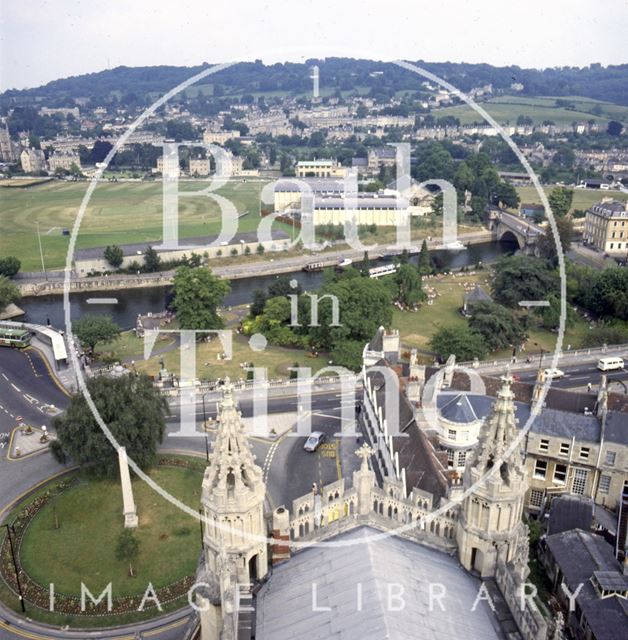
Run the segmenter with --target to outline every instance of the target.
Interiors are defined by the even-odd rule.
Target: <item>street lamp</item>
[[[244,247],[245,241],[244,239],[240,239],[241,246],[241,250],[242,256],[244,253]]]
[[[3,525],[7,530],[7,534],[9,541],[12,558],[13,563],[16,577],[16,581],[17,585],[22,612],[24,613],[26,612],[25,603],[20,581],[19,574],[19,569],[16,560],[15,552],[12,538],[11,533],[15,534],[15,530],[13,525],[5,524]]]

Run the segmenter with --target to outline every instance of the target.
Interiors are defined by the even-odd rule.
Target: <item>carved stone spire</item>
[[[244,583],[252,582],[265,576],[268,570],[267,547],[266,543],[267,529],[264,517],[264,504],[266,489],[261,468],[255,464],[255,457],[251,451],[233,392],[233,386],[227,377],[222,390],[222,397],[219,403],[218,428],[209,463],[204,475],[201,500],[204,514],[204,538],[207,569],[215,575],[221,584],[224,572],[224,557],[234,564],[237,571],[237,581]]]
[[[513,465],[519,469],[522,465],[521,457],[518,451],[507,453],[517,436],[517,420],[515,416],[514,394],[511,389],[512,377],[507,373],[502,379],[503,383],[497,395],[497,399],[481,430],[475,458],[471,465],[482,473],[490,471],[496,462],[501,460],[500,467],[501,478],[507,485],[510,481],[510,472]]]
[[[218,429],[204,483],[210,493],[213,503],[222,501],[225,505],[230,502],[240,502],[265,493],[262,471],[255,463],[255,458],[250,449],[239,412],[233,394],[233,386],[228,377],[222,389],[223,395],[219,405]]]
[[[511,389],[512,378],[507,375],[502,378],[502,384],[493,407],[482,428],[478,445],[473,458],[465,469],[463,486],[468,492],[463,501],[457,528],[457,536],[459,556],[462,565],[469,570],[478,571],[483,577],[494,576],[499,563],[515,563],[520,578],[525,575],[528,555],[527,529],[521,520],[524,498],[527,488],[522,456],[518,446],[511,450],[518,437],[515,414],[514,395]]]

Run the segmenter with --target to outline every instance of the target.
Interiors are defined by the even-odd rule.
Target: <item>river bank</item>
[[[344,244],[342,247],[316,253],[311,252],[289,257],[273,257],[264,261],[252,256],[235,264],[210,266],[216,275],[231,280],[251,278],[251,272],[261,276],[272,276],[295,272],[303,269],[307,264],[315,261],[325,267],[334,266],[341,258],[348,258],[354,261],[362,261],[364,250],[354,250]],[[107,275],[103,276],[82,278],[72,277],[70,283],[70,292],[121,291],[130,289],[165,286],[171,285],[175,270],[154,273]],[[64,271],[60,270],[31,279],[20,278],[15,281],[23,297],[36,296],[62,295],[64,290]],[[489,243],[494,240],[492,232],[486,230],[460,235],[460,241],[466,246]],[[375,261],[385,256],[399,255],[402,250],[386,245],[369,245],[368,249],[369,257]],[[439,249],[439,241],[431,240],[427,242],[431,254],[444,251]]]
[[[71,316],[74,320],[86,314],[108,315],[123,328],[134,328],[138,314],[156,313],[164,310],[170,300],[170,281],[166,279],[155,279],[142,287],[117,290],[115,294],[107,297],[115,300],[115,304],[94,304],[89,301],[101,296],[94,295],[93,291],[85,290],[72,291],[70,296]],[[466,250],[454,252],[437,250],[429,252],[440,270],[457,270],[467,267],[473,267],[479,263],[488,264],[513,251],[513,246],[494,242],[471,244]],[[51,293],[45,293],[35,296],[25,296],[19,304],[25,311],[27,321],[44,324],[49,321],[54,326],[59,328],[65,326],[62,291]],[[266,288],[279,277],[277,273],[267,274],[261,273],[250,264],[245,277],[231,279],[231,290],[224,300],[225,307],[250,304],[254,290]],[[288,274],[299,283],[304,290],[313,291],[321,286],[324,276],[323,272],[307,272],[293,266],[292,270],[279,273]],[[373,260],[372,264],[386,264],[385,260]],[[412,263],[417,264],[418,255],[410,258]],[[153,274],[160,278],[164,274]]]

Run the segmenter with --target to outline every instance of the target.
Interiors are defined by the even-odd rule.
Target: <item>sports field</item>
[[[628,201],[628,195],[618,191],[608,191],[593,189],[573,189],[573,197],[571,209],[572,213],[575,209],[586,210],[594,204],[599,202],[605,197],[609,197],[622,202]],[[540,204],[541,202],[536,188],[532,186],[523,186],[516,188],[522,203],[531,204]],[[543,188],[548,197],[556,185],[550,185]]]
[[[38,223],[46,270],[64,267],[69,240],[63,233],[63,229],[71,229],[89,183],[55,181],[26,188],[3,188],[0,183],[0,256],[15,255],[22,261],[22,271],[41,270],[37,231]],[[159,242],[162,238],[162,182],[106,182],[98,184],[86,210],[77,240],[77,248],[84,248],[145,241]],[[221,227],[220,207],[213,199],[203,196],[181,196],[179,203],[179,233],[181,238],[217,234]],[[239,214],[245,214],[239,220],[238,231],[254,231],[259,225],[259,194],[264,184],[260,181],[244,181],[240,179],[231,181],[215,193],[232,202]],[[208,181],[180,182],[179,190],[186,193],[198,192],[209,185]]]
[[[590,120],[604,124],[613,119],[624,123],[628,123],[628,107],[581,97],[532,97],[507,95],[492,98],[480,104],[491,116],[501,124],[515,124],[519,115],[528,116],[538,125],[546,121],[551,121],[559,125],[571,124],[573,122],[586,122]],[[453,116],[459,119],[462,125],[477,123],[485,124],[483,118],[471,108],[465,105],[432,110],[433,117]],[[562,100],[570,102],[575,108],[574,110],[556,106],[556,100]],[[593,113],[593,109],[600,110],[599,114]]]

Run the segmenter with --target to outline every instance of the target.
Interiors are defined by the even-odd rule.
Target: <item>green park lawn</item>
[[[467,321],[459,312],[462,305],[465,290],[463,283],[473,284],[478,283],[490,294],[489,272],[479,271],[473,276],[462,274],[458,276],[439,276],[424,280],[424,289],[431,286],[437,294],[432,305],[423,304],[416,312],[395,309],[393,313],[392,327],[399,330],[402,344],[406,348],[416,347],[430,352],[429,341],[441,326],[452,326],[461,327],[466,326]],[[546,351],[553,351],[556,347],[557,334],[537,326],[530,331],[527,346],[527,353],[539,353],[541,347]],[[563,342],[563,350],[570,344],[574,348],[579,347],[588,330],[588,324],[582,317],[577,316],[573,325],[566,330]],[[489,355],[489,359],[510,357],[510,350],[502,350]]]
[[[140,525],[135,531],[140,544],[139,555],[134,564],[135,577],[128,576],[128,563],[116,559],[115,549],[117,538],[123,528],[121,487],[118,481],[86,479],[58,496],[41,509],[28,528],[21,546],[21,561],[26,572],[36,581],[45,586],[53,582],[58,593],[67,595],[80,594],[80,586],[83,581],[93,594],[99,594],[111,581],[113,597],[143,593],[150,581],[156,589],[194,573],[200,551],[199,523],[160,496],[138,478],[132,481]],[[196,511],[200,504],[202,474],[197,470],[174,467],[156,467],[149,474],[159,485]],[[55,511],[59,526],[57,530],[54,525]]]
[[[89,183],[52,181],[27,188],[0,187],[0,255],[19,255],[24,271],[41,269],[37,233],[38,222],[46,269],[64,268],[70,238],[62,235],[62,229],[72,229],[82,200]],[[162,237],[162,183],[157,182],[136,182],[98,183],[87,207],[77,239],[77,248],[84,248],[147,241],[159,242]],[[222,222],[218,203],[207,197],[191,197],[181,196],[179,202],[179,232],[181,238],[219,234]],[[231,201],[239,212],[238,230],[243,232],[256,230],[259,224],[259,194],[264,182],[233,180],[216,192]],[[207,182],[180,182],[180,190],[184,192],[197,191],[207,186]]]

